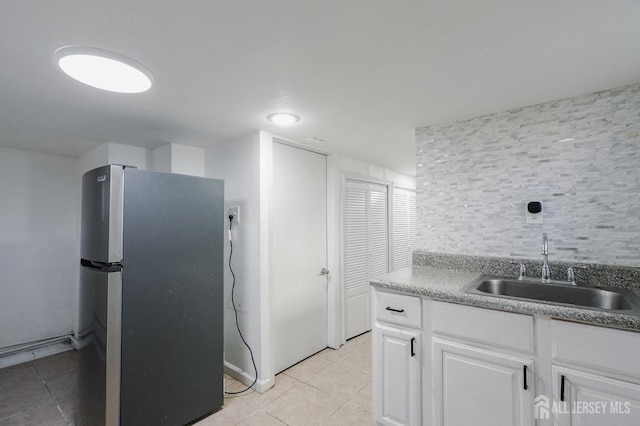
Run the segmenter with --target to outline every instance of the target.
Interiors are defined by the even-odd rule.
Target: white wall
[[[172,173],[184,174],[196,176],[205,176],[205,149],[201,148],[177,144],[171,144],[172,150]]]
[[[268,368],[264,367],[264,362],[261,327],[264,316],[261,310],[260,263],[260,150],[259,133],[255,132],[247,136],[219,144],[206,150],[205,176],[225,180],[225,212],[231,206],[240,206],[240,222],[233,224],[233,255],[232,264],[236,278],[235,299],[241,329],[246,340],[252,348],[259,371],[259,381],[264,382],[269,381]],[[248,350],[243,344],[236,329],[235,316],[231,301],[232,277],[227,266],[225,266],[225,361],[227,367],[249,379],[253,379],[253,368]],[[225,262],[228,262],[229,246],[228,240],[225,244]],[[228,218],[224,224],[229,225]]]
[[[151,157],[149,150],[144,148],[114,143],[106,143],[93,150],[77,159],[77,166],[80,182],[82,175],[86,172],[95,168],[110,164],[117,164],[133,166],[145,170],[150,169]]]
[[[0,348],[48,338],[71,334],[77,306],[78,258],[78,194],[80,187],[77,177],[75,159],[0,147],[0,227]]]
[[[336,155],[336,165],[341,173],[348,177],[361,178],[369,180],[393,183],[394,186],[409,189],[415,189],[415,177],[397,172],[357,159],[340,155]]]
[[[150,170],[197,176],[205,176],[205,149],[172,143],[151,150]]]
[[[144,169],[148,168],[149,154],[147,149],[114,143],[106,143],[77,159],[5,148],[0,148],[0,195],[3,207],[0,211],[0,260],[0,287],[2,291],[0,299],[0,349],[11,346],[27,344],[30,349],[36,341],[71,334],[77,330],[78,292],[79,279],[80,201],[81,177],[84,172],[109,163],[129,164]],[[19,356],[2,364],[24,361],[29,358]],[[48,355],[47,351],[43,350],[35,356]]]
[[[105,143],[93,150],[78,159],[78,169],[81,175],[91,169],[109,164],[119,164],[133,166],[143,170],[149,170],[198,176],[204,176],[205,152],[203,148],[194,147],[171,143],[154,149],[150,149],[117,143]]]
[[[268,283],[268,246],[265,252],[265,242],[269,237],[268,226],[269,206],[264,204],[271,197],[264,192],[271,187],[268,177],[271,140],[272,135],[264,132],[256,132],[245,137],[219,144],[207,150],[205,176],[225,180],[225,207],[240,206],[240,222],[233,226],[234,250],[233,264],[236,275],[236,304],[238,308],[241,328],[254,353],[259,370],[259,379],[264,387],[269,385],[271,369],[268,308],[269,304]],[[384,181],[406,188],[416,188],[414,178],[355,159],[336,155],[328,155],[329,174],[328,191],[328,226],[329,268],[332,272],[329,280],[330,296],[330,309],[337,317],[335,323],[341,325],[342,308],[339,301],[342,295],[341,252],[342,238],[342,187],[345,175]],[[228,367],[247,378],[252,378],[253,369],[248,351],[241,341],[236,330],[234,313],[230,302],[231,284],[231,275],[227,269],[225,273],[225,359]],[[330,345],[337,348],[345,341],[340,327],[329,328]],[[224,255],[229,254],[228,243]]]
[[[261,203],[265,198],[263,182],[269,151],[263,151],[270,134],[255,132],[247,136],[213,146],[205,151],[197,148],[170,145],[153,150],[109,142],[77,159],[0,148],[0,195],[3,201],[0,218],[3,229],[0,239],[2,266],[0,270],[0,347],[69,333],[76,329],[77,313],[81,175],[87,171],[109,163],[128,164],[143,169],[156,170],[159,165],[156,152],[165,152],[166,166],[176,172],[197,175],[204,164],[204,176],[225,180],[225,207],[240,206],[240,223],[233,223],[234,250],[233,264],[237,279],[235,295],[242,331],[253,349],[260,374],[259,388],[269,387],[272,376],[269,356],[268,289],[261,285],[268,276],[268,249],[265,245],[265,226]],[[412,178],[352,158],[329,155],[330,179],[329,219],[330,281],[334,295],[341,291],[341,186],[345,173],[392,182],[404,187],[413,187]],[[225,358],[228,367],[252,380],[253,369],[249,354],[238,336],[231,300],[231,275],[225,267]],[[225,241],[225,260],[229,254],[229,244]]]
[[[171,144],[167,144],[154,149],[151,152],[151,169],[155,171],[162,172],[171,172]]]
[[[117,164],[134,166],[140,169],[146,170],[150,169],[150,154],[148,149],[128,145],[113,143],[108,143],[108,161],[100,165],[111,164]]]

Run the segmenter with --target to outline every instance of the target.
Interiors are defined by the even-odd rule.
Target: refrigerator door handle
[[[122,267],[122,263],[109,263],[97,262],[85,259],[81,259],[81,266],[92,269],[101,271],[102,272],[116,272],[120,271]]]

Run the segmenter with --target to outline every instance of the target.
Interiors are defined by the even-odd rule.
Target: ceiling
[[[303,143],[309,136],[325,140],[318,148],[359,158],[400,172],[415,174],[414,131],[416,127],[447,122],[640,82],[640,0],[226,0],[169,1],[165,0],[106,1],[86,0],[3,0],[0,4],[0,146],[78,157],[107,141],[152,148],[171,142],[202,147],[257,130],[266,130]],[[66,77],[53,63],[53,51],[65,45],[87,45],[119,52],[145,64],[154,74],[155,86],[144,94],[116,94],[90,88]],[[275,111],[293,111],[303,118],[298,124],[282,129],[267,122],[264,116]]]

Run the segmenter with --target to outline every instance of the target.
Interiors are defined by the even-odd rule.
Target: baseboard
[[[74,349],[74,339],[71,335],[67,335],[39,341],[22,344],[0,349],[0,368],[3,368],[27,362],[52,355],[68,351]]]
[[[224,363],[224,369],[225,373],[242,383],[248,386],[252,384],[254,379],[254,376],[241,369],[236,366],[226,361]],[[274,385],[275,385],[275,377],[265,379],[259,379],[253,387],[258,393],[264,393]]]

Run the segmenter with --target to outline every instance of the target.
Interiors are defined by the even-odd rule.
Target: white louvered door
[[[394,188],[393,195],[393,208],[392,257],[392,271],[412,265],[412,252],[415,247],[416,219],[416,200],[415,191],[399,188]]]
[[[369,284],[369,278],[389,271],[388,203],[387,186],[357,181],[347,180],[345,189],[344,252],[345,314],[345,338],[350,338],[365,332],[371,329],[371,322]]]
[[[369,184],[369,255],[370,259],[369,268],[369,273],[370,277],[389,272],[388,208],[387,201],[387,186]]]

